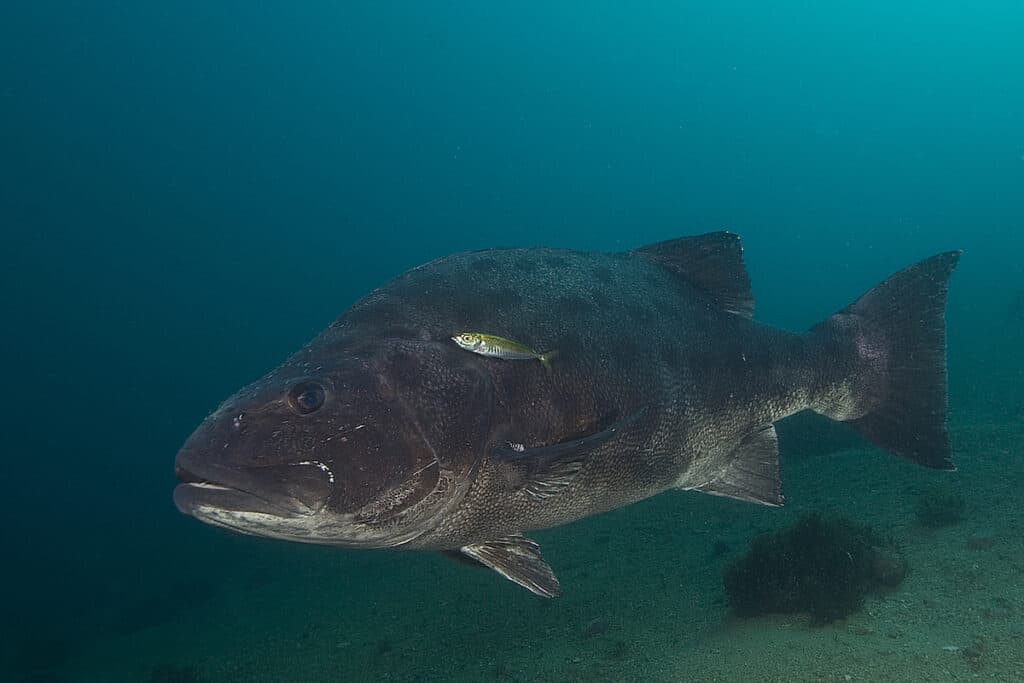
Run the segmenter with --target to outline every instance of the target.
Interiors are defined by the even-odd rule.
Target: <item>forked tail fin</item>
[[[851,371],[845,384],[845,397],[826,399],[820,412],[845,422],[875,444],[911,461],[931,468],[954,470],[947,429],[947,392],[945,322],[944,318],[948,281],[962,252],[951,251],[928,258],[893,275],[838,313],[816,327],[811,333],[823,335],[832,354],[843,348]]]

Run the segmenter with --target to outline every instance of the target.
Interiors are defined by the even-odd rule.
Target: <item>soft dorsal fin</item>
[[[674,239],[641,247],[635,251],[667,268],[708,294],[723,309],[748,318],[753,317],[754,301],[749,278],[743,263],[741,243],[738,234],[722,231],[697,236]]]

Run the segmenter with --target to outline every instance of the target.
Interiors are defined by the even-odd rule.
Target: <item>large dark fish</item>
[[[591,253],[539,248],[492,250],[453,255],[411,270],[367,296],[277,369],[234,395],[200,425],[177,455],[175,501],[179,510],[212,524],[255,535],[338,546],[443,550],[485,565],[541,596],[557,596],[560,584],[526,531],[559,525],[632,503],[670,489],[694,490],[771,505],[783,504],[774,421],[806,408],[847,423],[874,443],[915,463],[953,470],[947,433],[944,312],[947,283],[960,252],[936,255],[894,275],[805,334],[793,334],[752,322],[753,301],[737,235],[715,233],[661,243],[622,253]],[[483,330],[537,349],[559,349],[550,372],[539,363],[508,361],[465,351],[451,340],[464,330]]]

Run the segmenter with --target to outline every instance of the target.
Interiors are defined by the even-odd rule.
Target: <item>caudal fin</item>
[[[896,273],[818,327],[834,342],[844,338],[843,346],[852,349],[857,376],[849,382],[850,405],[863,407],[845,415],[831,415],[844,421],[872,442],[902,457],[931,468],[953,470],[947,427],[947,390],[945,324],[944,318],[948,281],[962,252],[954,251],[934,256]]]

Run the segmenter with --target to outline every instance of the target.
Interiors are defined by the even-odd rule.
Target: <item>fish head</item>
[[[454,341],[462,348],[471,351],[477,351],[486,346],[486,342],[481,334],[476,333],[462,332],[450,338]]]
[[[388,340],[354,352],[316,341],[276,370],[230,397],[193,432],[177,455],[174,499],[178,509],[207,523],[254,535],[313,543],[361,547],[389,547],[408,543],[429,531],[465,491],[488,436],[493,388],[478,360],[448,343]]]

